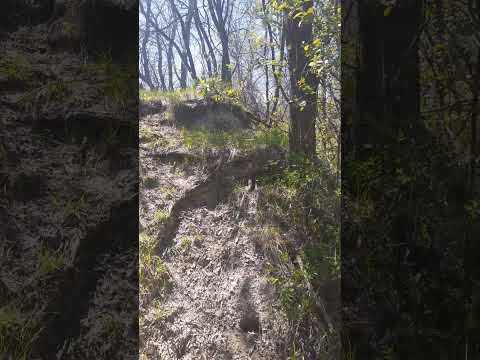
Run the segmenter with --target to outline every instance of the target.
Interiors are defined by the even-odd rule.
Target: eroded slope
[[[217,136],[217,145],[202,146],[202,126],[194,126],[197,130],[185,129],[185,121],[177,123],[174,110],[159,105],[156,113],[150,106],[150,111],[141,118],[141,192],[140,221],[144,229],[140,239],[141,253],[141,322],[141,355],[149,359],[276,359],[286,357],[284,340],[288,325],[282,317],[274,287],[268,282],[263,249],[258,243],[258,235],[262,230],[257,220],[256,209],[259,189],[249,193],[246,181],[251,174],[263,172],[269,161],[282,161],[283,153],[280,149],[261,144],[240,148],[228,140],[245,136],[248,127],[229,129],[231,137],[225,133],[214,135],[217,131],[209,120],[204,125],[210,127],[208,136]]]

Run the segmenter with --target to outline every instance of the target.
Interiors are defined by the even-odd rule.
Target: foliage
[[[153,302],[153,310],[155,317],[156,320],[159,321],[165,320],[172,312],[173,311],[164,308],[161,302],[157,299],[156,298]]]
[[[139,233],[139,277],[141,292],[149,292],[147,293],[155,292],[164,295],[163,291],[167,289],[169,285],[169,276],[167,267],[161,258],[157,255],[155,255],[155,248],[156,244],[153,237],[143,232]]]
[[[5,76],[8,80],[17,81],[26,81],[31,78],[32,74],[32,68],[28,60],[23,56],[19,55],[15,55],[10,57],[6,56],[0,60],[0,75]]]
[[[45,102],[48,103],[53,100],[59,100],[67,94],[68,94],[69,90],[67,86],[63,83],[59,81],[47,81],[47,82],[42,89],[44,93]]]
[[[234,133],[205,129],[191,130],[183,129],[181,135],[184,146],[190,150],[203,152],[223,148],[231,148],[247,151],[260,147],[278,146],[284,149],[288,148],[288,107],[299,99],[292,99],[287,68],[284,25],[288,17],[297,19],[301,22],[312,22],[314,34],[311,42],[301,44],[308,59],[307,71],[321,82],[320,91],[308,87],[306,79],[302,77],[297,85],[305,92],[317,97],[317,145],[318,159],[311,161],[291,155],[287,168],[272,172],[257,180],[262,185],[257,218],[263,224],[259,235],[263,246],[270,246],[270,279],[277,287],[285,315],[297,332],[288,350],[291,358],[309,358],[297,334],[319,321],[319,316],[312,308],[313,300],[307,290],[306,281],[317,287],[321,280],[338,278],[340,269],[339,216],[339,176],[340,98],[339,94],[340,62],[340,5],[330,1],[313,1],[311,7],[305,8],[306,0],[266,0],[264,7],[257,3],[256,11],[244,11],[245,19],[237,20],[242,27],[228,34],[234,87],[221,81],[218,75],[219,66],[214,69],[206,49],[195,49],[193,63],[183,61],[183,68],[174,68],[181,87],[187,86],[179,80],[186,73],[187,85],[194,84],[193,88],[171,91],[141,91],[141,100],[166,99],[171,103],[186,99],[185,93],[210,102],[240,103],[256,114],[265,115],[263,120],[269,127],[260,125],[254,130],[241,130]],[[165,83],[169,71],[168,64],[163,73],[154,66],[152,80],[165,89],[159,80],[163,74]],[[187,248],[192,242],[190,237],[184,236],[179,247]],[[288,229],[298,241],[292,245],[285,237]],[[303,260],[304,270],[300,269],[295,259],[297,255]],[[147,36],[148,22],[144,21],[141,36]],[[188,14],[189,8],[179,5],[180,15]],[[195,80],[192,67],[197,68],[197,78],[206,77],[202,80]],[[143,59],[140,71],[147,70],[142,66],[153,59]],[[165,59],[169,57],[164,48],[160,50]],[[192,28],[191,34],[195,37],[199,29]],[[194,48],[199,42],[192,41],[190,47]],[[205,9],[198,9],[201,18]],[[300,108],[308,104],[300,102]],[[200,66],[204,72],[199,75]],[[208,33],[203,41],[208,41]],[[148,15],[144,12],[142,20]]]
[[[42,247],[39,256],[39,267],[38,271],[41,276],[45,276],[55,271],[60,270],[66,266],[68,262],[64,255],[60,251],[53,252],[46,247]]]
[[[229,147],[247,151],[260,147],[280,147],[285,148],[288,142],[286,134],[283,129],[276,127],[271,129],[258,127],[256,130],[242,130],[233,132],[216,130],[214,131],[205,128],[201,129],[191,130],[182,129],[181,135],[183,143],[188,149],[192,149],[204,151],[208,149],[223,148]]]
[[[264,195],[259,204],[259,221],[265,224],[261,234],[265,238],[283,237],[282,231],[294,232],[294,236],[300,238],[297,243],[286,246],[285,241],[276,241],[276,251],[270,252],[268,269],[270,282],[278,288],[279,298],[285,315],[292,326],[308,333],[318,323],[319,315],[313,307],[313,300],[306,287],[306,282],[316,284],[324,280],[339,279],[340,270],[339,185],[335,180],[334,173],[328,164],[321,162],[315,164],[305,158],[292,156],[289,166],[276,173],[262,178]],[[306,356],[305,351],[313,351],[304,348],[301,344],[302,335],[298,334],[292,335],[291,352],[297,356]],[[297,255],[301,258],[304,266],[302,270],[296,262]],[[332,343],[337,341],[332,338]]]
[[[29,319],[29,315],[21,312],[19,308],[11,304],[0,307],[0,358],[12,358],[22,360],[27,360],[31,350],[31,346],[33,341],[36,337],[35,331],[36,327],[33,322]]]
[[[423,343],[443,342],[442,338],[455,336],[447,329],[439,331],[437,325],[440,318],[449,321],[443,309],[450,309],[448,317],[462,320],[462,308],[454,305],[462,301],[462,287],[465,282],[462,269],[466,266],[459,233],[471,231],[471,224],[460,193],[455,191],[456,174],[459,170],[446,153],[438,149],[435,144],[422,147],[422,153],[405,151],[395,153],[394,171],[385,171],[391,164],[385,162],[385,157],[371,158],[361,162],[347,162],[349,177],[344,184],[346,230],[343,235],[347,239],[357,239],[367,255],[359,259],[356,270],[352,270],[365,276],[356,280],[368,295],[372,306],[382,309],[382,321],[388,322],[387,331],[408,338],[416,331],[421,331]],[[409,354],[419,350],[398,344],[378,345],[380,353]],[[423,309],[413,318],[406,314],[412,314],[412,308]],[[390,157],[397,150],[392,145],[388,150]],[[405,314],[396,323],[398,309]],[[444,285],[446,281],[451,284],[448,290]],[[389,306],[382,305],[387,301]],[[412,228],[416,230],[410,234]]]
[[[176,89],[171,91],[157,90],[149,90],[141,89],[139,93],[140,100],[146,102],[158,100],[166,100],[172,104],[178,103],[182,101],[197,99],[200,96],[197,89],[193,87],[185,89]]]
[[[151,128],[147,127],[140,127],[139,132],[139,138],[140,142],[150,142],[154,140],[155,136],[155,135]]]
[[[109,99],[114,105],[119,106],[122,111],[125,111],[128,101],[133,98],[133,94],[137,91],[136,87],[132,86],[133,80],[136,78],[137,70],[132,64],[118,64],[114,62],[110,53],[104,52],[99,55],[94,66],[100,70],[106,78],[104,86],[104,92],[106,99]]]
[[[196,86],[198,93],[205,99],[209,101],[216,102],[226,102],[237,103],[239,100],[239,91],[230,85],[224,83],[220,78],[216,77],[209,78],[200,80]]]
[[[164,223],[168,218],[168,213],[165,211],[160,209],[155,211],[153,219],[154,224],[158,225]]]
[[[158,186],[158,180],[154,177],[145,177],[147,178],[143,179],[142,183],[145,188],[154,188]]]
[[[183,236],[181,239],[180,244],[180,248],[181,250],[185,250],[189,248],[193,242],[192,237],[188,236]]]

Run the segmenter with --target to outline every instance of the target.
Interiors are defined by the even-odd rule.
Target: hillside
[[[48,42],[48,26],[40,24],[30,29],[24,27],[12,32],[2,33],[0,45],[3,51],[0,61],[0,241],[0,359],[77,359],[115,357],[120,351],[125,358],[138,355],[127,351],[135,348],[137,312],[137,273],[136,222],[127,219],[136,219],[138,175],[134,170],[137,164],[136,113],[136,100],[112,96],[112,71],[118,67],[107,60],[85,61],[77,53],[54,50]],[[105,348],[106,338],[123,345],[116,348]],[[123,332],[111,332],[117,328]]]
[[[140,335],[142,359],[285,359],[295,354],[292,345],[309,359],[332,359],[338,345],[333,334],[327,333],[329,317],[337,318],[335,302],[335,285],[338,281],[329,281],[326,267],[323,276],[314,276],[316,285],[322,284],[324,291],[322,297],[308,293],[309,280],[300,273],[296,257],[306,234],[289,225],[282,212],[273,213],[274,204],[282,202],[282,189],[272,180],[286,169],[285,134],[257,127],[254,117],[239,106],[229,103],[217,103],[193,97],[160,96],[141,103],[140,136]],[[327,323],[315,306],[325,295],[328,299]],[[253,175],[256,179],[256,187],[252,186]]]

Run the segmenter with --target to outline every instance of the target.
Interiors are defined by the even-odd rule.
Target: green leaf
[[[285,2],[282,3],[276,7],[277,11],[280,11],[286,8],[287,7],[287,3]]]
[[[384,13],[383,13],[385,17],[389,16],[391,13],[393,8],[390,6],[389,6],[384,9]]]
[[[299,12],[293,16],[293,19],[295,19],[299,17],[304,17],[306,15],[305,12]]]

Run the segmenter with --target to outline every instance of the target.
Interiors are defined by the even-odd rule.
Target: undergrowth
[[[155,137],[155,135],[153,131],[150,128],[146,127],[141,127],[139,130],[139,138],[140,142],[144,142],[144,143],[153,141]]]
[[[156,241],[154,237],[142,231],[139,235],[139,273],[140,289],[141,293],[146,293],[162,295],[164,290],[169,286],[169,278],[168,271],[164,262],[159,256],[155,254]]]
[[[13,81],[17,81],[24,82],[30,80],[33,74],[31,69],[31,65],[26,57],[17,54],[13,56],[5,56],[0,62],[0,75],[5,76],[8,80]]]
[[[29,320],[29,315],[22,312],[19,307],[9,304],[0,307],[0,359],[13,359],[24,360],[29,359],[29,355],[31,350],[31,345],[35,337],[38,325],[33,321]]]
[[[200,100],[200,99],[212,102],[224,102],[239,103],[239,89],[227,85],[222,82],[220,78],[213,77],[211,78],[199,80],[194,86],[188,88],[182,89],[168,90],[168,91],[156,89],[150,90],[140,89],[139,96],[141,101],[147,102],[161,100],[165,101],[171,104],[175,104],[183,101],[194,100]]]
[[[186,89],[178,89],[169,91],[157,90],[150,90],[140,89],[139,93],[139,97],[141,101],[147,102],[160,100],[167,101],[172,104],[174,104],[182,101],[198,99],[200,96],[198,92],[195,88],[188,88]]]
[[[234,132],[228,131],[214,131],[204,128],[192,130],[182,129],[181,134],[182,140],[187,149],[204,151],[208,149],[217,148],[233,148],[246,151],[253,150],[260,147],[277,147],[286,148],[288,141],[287,134],[283,129],[277,128],[269,129],[260,127],[255,130],[239,130]]]
[[[316,306],[316,297],[308,290],[310,284],[316,292],[327,281],[339,281],[340,274],[339,205],[340,194],[337,171],[338,163],[335,152],[327,153],[320,153],[319,158],[313,162],[300,157],[290,156],[288,166],[272,171],[256,180],[261,187],[257,211],[258,222],[263,228],[257,235],[256,245],[262,248],[268,263],[266,267],[269,281],[276,287],[284,315],[292,330],[288,339],[289,359],[317,358],[330,359],[338,348],[338,333],[326,334],[321,314]],[[259,148],[279,147],[286,150],[288,146],[288,123],[279,121],[272,127],[257,126],[255,130],[218,131],[202,128],[193,130],[185,129],[180,130],[183,145],[189,150],[202,151],[227,148],[249,151]],[[213,102],[229,102],[238,103],[238,91],[221,85],[216,78],[199,82],[194,88],[169,92],[140,90],[140,99],[144,101],[160,100],[175,103],[191,99],[201,99]],[[179,250],[186,251],[201,240],[190,236],[184,236],[179,243]],[[162,215],[154,215],[154,224],[164,221]],[[314,337],[319,339],[308,344],[301,340]],[[149,138],[147,130],[140,133],[144,140]],[[151,261],[148,254],[144,261]],[[146,277],[141,274],[141,279]]]
[[[321,351],[328,359],[337,349],[336,333],[331,334],[314,344],[306,345],[300,340],[309,334],[324,336],[321,323],[321,315],[315,305],[315,300],[307,289],[307,282],[317,291],[321,284],[327,281],[339,281],[340,270],[339,211],[339,191],[332,168],[324,162],[314,163],[301,158],[292,158],[289,165],[284,169],[259,179],[263,185],[262,196],[259,201],[258,220],[264,228],[261,234],[263,244],[270,244],[270,250],[266,252],[269,262],[266,269],[269,275],[269,281],[277,288],[284,315],[295,331],[291,333],[290,344],[291,358],[310,358],[313,354],[318,355]],[[288,232],[293,230],[296,241],[280,240]],[[297,262],[298,256],[302,260],[303,268]]]

